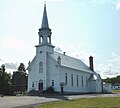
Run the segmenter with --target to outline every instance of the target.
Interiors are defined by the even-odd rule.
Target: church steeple
[[[39,45],[44,45],[42,44],[47,45],[51,45],[51,35],[52,33],[50,28],[49,27],[47,15],[46,4],[45,2],[44,4],[43,17],[41,27],[39,30],[38,35],[39,33]]]
[[[47,15],[46,6],[46,2],[44,2],[44,9],[42,22],[41,28],[49,28],[48,20]]]

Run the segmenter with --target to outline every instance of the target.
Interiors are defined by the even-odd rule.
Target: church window
[[[77,74],[77,86],[79,86],[79,79]]]
[[[67,73],[65,73],[65,84],[67,85],[68,82],[66,81],[68,80],[67,77]]]
[[[71,84],[73,87],[73,74],[71,74]]]
[[[83,86],[83,76],[81,76],[82,82],[82,88]]]
[[[52,86],[54,86],[54,80],[52,80]]]
[[[86,76],[86,87],[88,87],[88,78]]]
[[[32,82],[32,88],[34,88],[34,82]]]
[[[43,73],[43,62],[40,62],[39,65],[39,73]]]
[[[41,62],[38,64],[41,66],[43,66],[43,63]]]

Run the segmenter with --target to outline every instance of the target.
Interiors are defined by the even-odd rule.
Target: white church
[[[80,93],[101,93],[102,91],[102,81],[100,75],[94,71],[93,66],[93,57],[91,56],[90,55],[89,60],[90,66],[88,66],[79,59],[74,58],[69,56],[64,53],[63,54],[54,51],[55,46],[52,45],[51,40],[51,35],[52,33],[50,28],[49,27],[48,21],[46,8],[46,4],[44,4],[43,18],[42,21],[41,28],[40,28],[38,33],[39,35],[39,43],[40,44],[36,45],[36,54],[32,61],[29,63],[28,70],[28,92],[32,91],[33,90],[37,91],[40,93],[47,90],[49,87],[53,87],[56,92],[61,93],[67,94]]]

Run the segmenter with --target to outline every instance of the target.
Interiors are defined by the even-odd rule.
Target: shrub
[[[54,88],[51,86],[47,88],[46,92],[49,93],[55,93]]]
[[[38,91],[34,90],[32,90],[28,92],[28,95],[33,96],[37,96],[38,95]]]

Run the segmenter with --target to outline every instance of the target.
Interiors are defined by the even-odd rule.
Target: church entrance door
[[[39,93],[42,93],[43,91],[43,80],[39,80],[38,89],[39,89]]]

